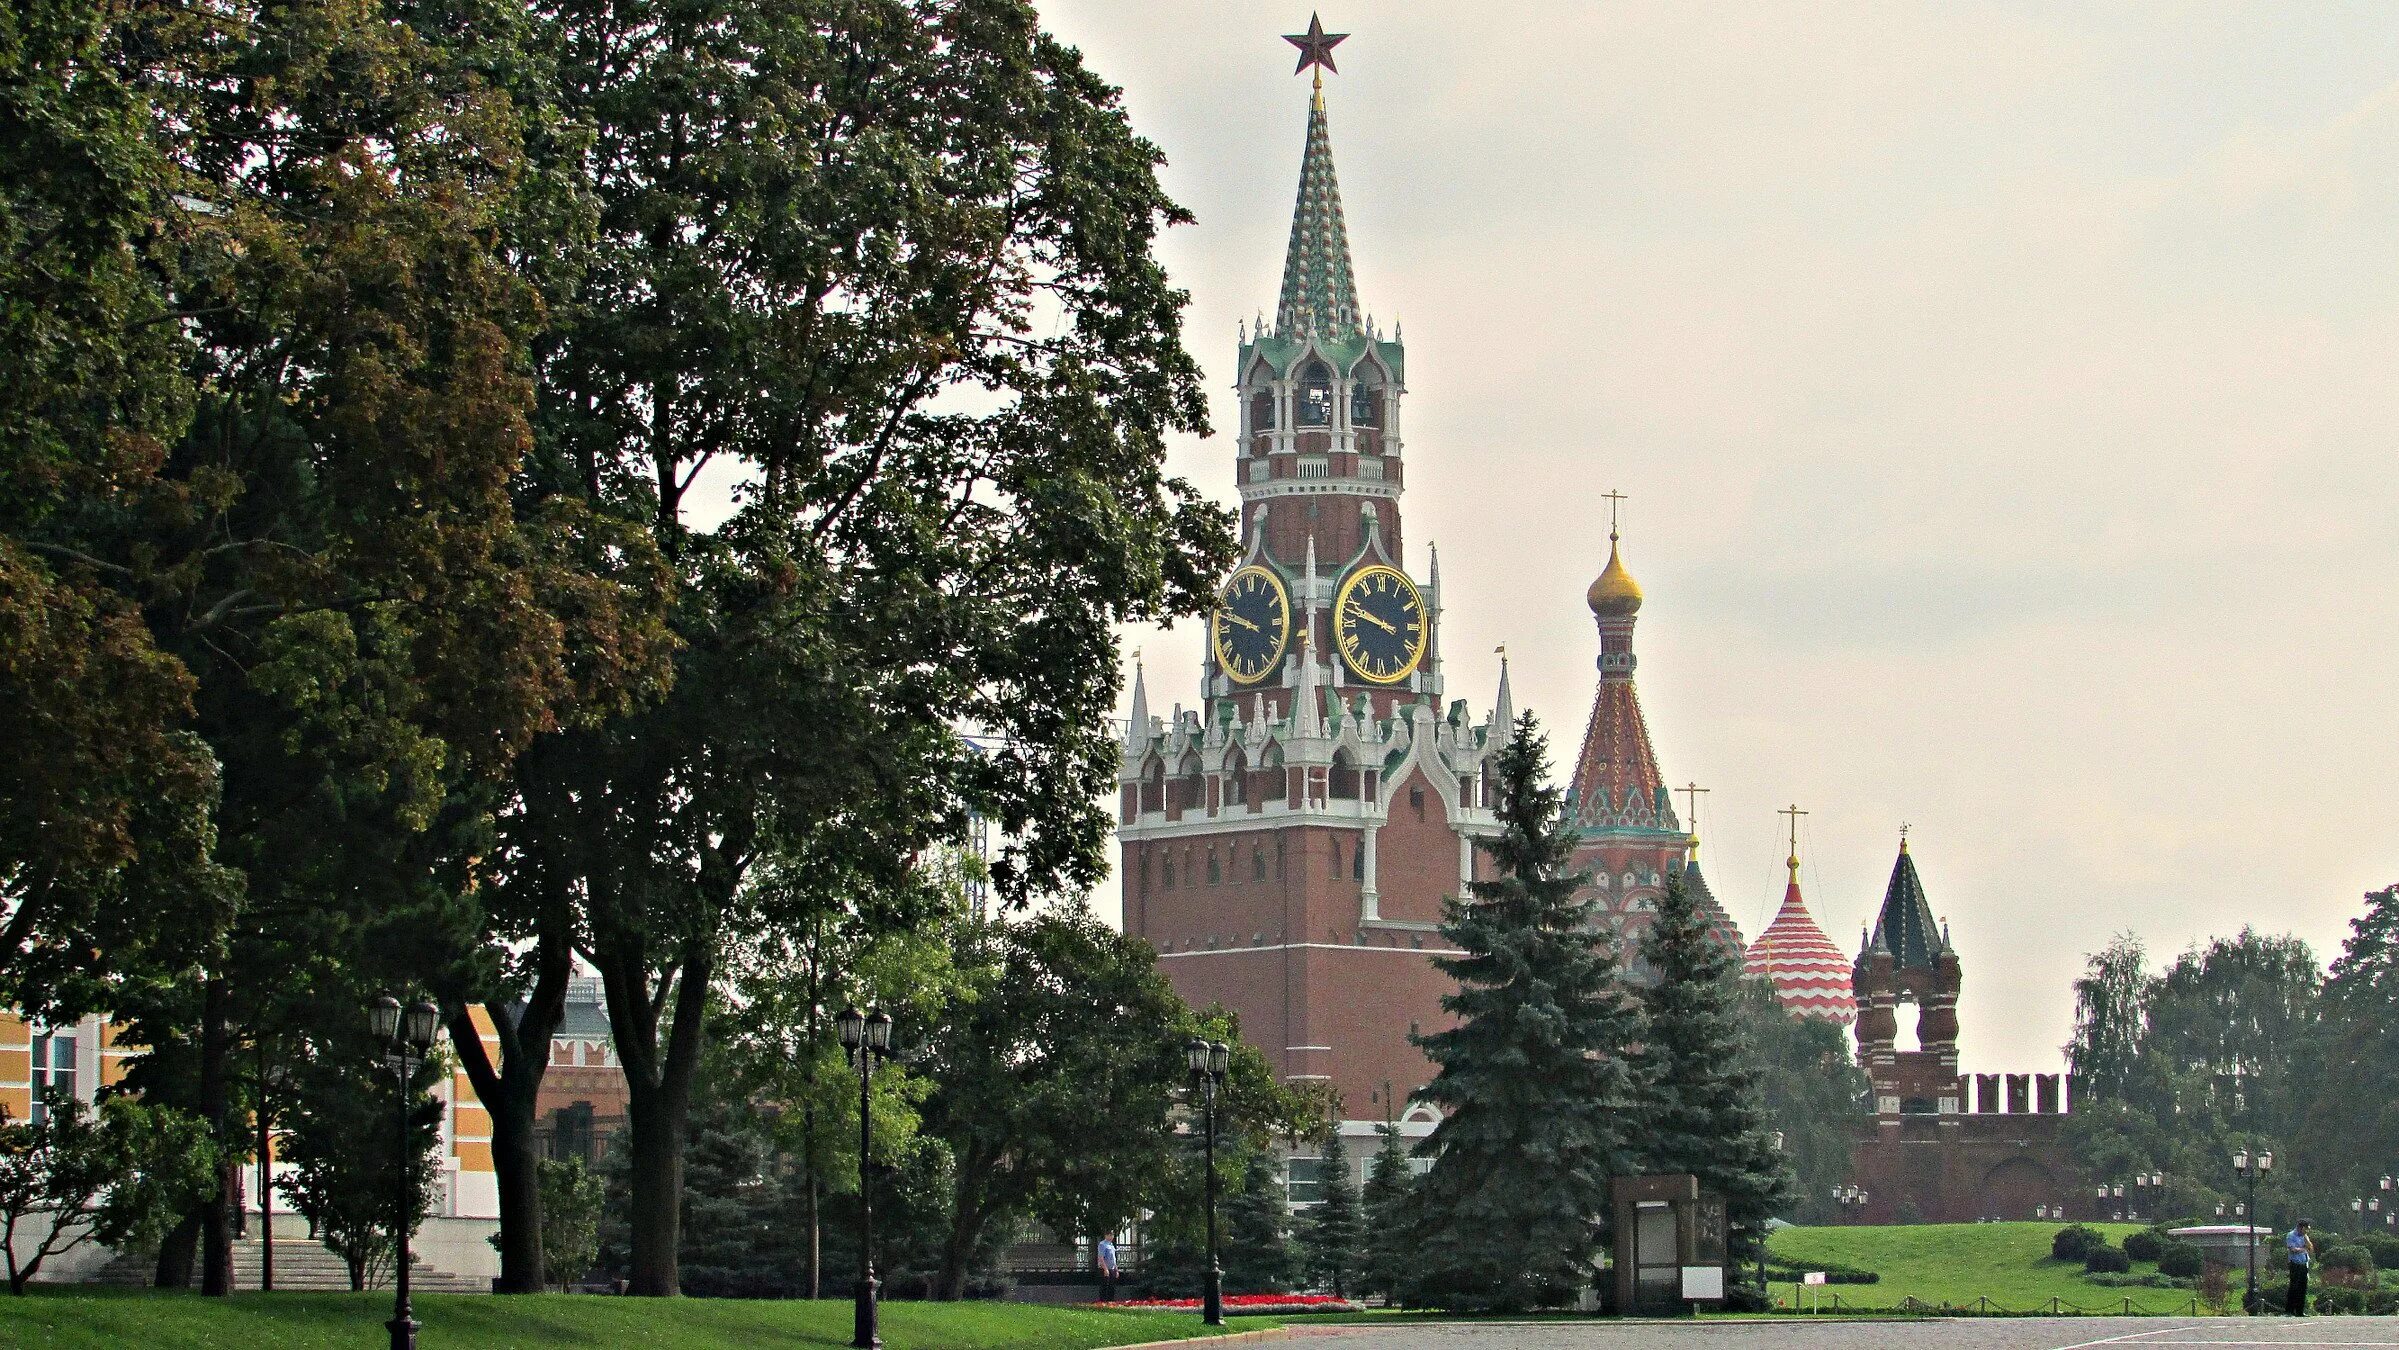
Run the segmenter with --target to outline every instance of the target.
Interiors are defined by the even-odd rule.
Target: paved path
[[[2082,1317],[1927,1321],[1812,1322],[1793,1320],[1667,1324],[1556,1323],[1419,1325],[1384,1328],[1307,1328],[1292,1339],[1332,1350],[1674,1350],[2101,1350],[2139,1350],[2143,1347],[2288,1347],[2292,1350],[2321,1350],[2328,1347],[2399,1347],[2399,1319],[2348,1317],[2298,1320],[2225,1318],[2180,1319]]]

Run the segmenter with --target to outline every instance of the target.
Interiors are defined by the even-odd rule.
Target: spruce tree
[[[1337,1296],[1346,1297],[1355,1284],[1361,1261],[1362,1224],[1359,1193],[1352,1179],[1346,1148],[1337,1125],[1330,1131],[1321,1149],[1319,1202],[1306,1218],[1306,1254],[1309,1275]]]
[[[1676,870],[1669,870],[1665,894],[1642,941],[1642,952],[1655,979],[1641,994],[1648,1034],[1638,1057],[1643,1089],[1640,1113],[1644,1171],[1695,1174],[1703,1191],[1724,1198],[1735,1268],[1753,1266],[1772,1210],[1792,1201],[1790,1173],[1781,1151],[1775,1145],[1764,1097],[1761,1066],[1744,1038],[1738,951],[1717,936]]]
[[[1370,1169],[1362,1197],[1364,1232],[1360,1292],[1380,1295],[1395,1304],[1401,1301],[1402,1288],[1412,1267],[1412,1221],[1406,1210],[1415,1179],[1400,1134],[1394,1125],[1387,1123],[1378,1130],[1382,1141]]]
[[[1418,1151],[1434,1163],[1415,1188],[1416,1266],[1422,1298],[1440,1305],[1513,1310],[1559,1303],[1593,1277],[1611,1180],[1633,1162],[1625,1126],[1635,1087],[1627,1049],[1640,1038],[1640,1011],[1621,983],[1614,941],[1593,924],[1592,902],[1577,896],[1584,877],[1570,865],[1576,834],[1561,812],[1561,793],[1547,782],[1546,741],[1529,712],[1498,759],[1496,813],[1503,829],[1480,844],[1499,866],[1496,878],[1471,885],[1471,898],[1446,901],[1443,934],[1461,954],[1435,961],[1460,987],[1442,1002],[1459,1024],[1415,1040],[1439,1067],[1419,1096],[1446,1114]]]
[[[1291,1239],[1290,1217],[1284,1183],[1272,1156],[1256,1150],[1247,1158],[1241,1188],[1223,1201],[1223,1239],[1221,1253],[1226,1293],[1283,1292],[1293,1283],[1297,1265]]]

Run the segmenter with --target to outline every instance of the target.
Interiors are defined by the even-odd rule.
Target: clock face
[[[1427,646],[1427,629],[1421,597],[1413,583],[1397,569],[1377,564],[1360,569],[1345,580],[1334,600],[1334,638],[1349,669],[1363,680],[1379,684],[1397,684],[1416,668]]]
[[[1290,605],[1287,591],[1280,577],[1267,568],[1251,564],[1236,571],[1224,587],[1211,621],[1213,651],[1220,666],[1236,685],[1257,683],[1275,670],[1285,651],[1290,635]]]

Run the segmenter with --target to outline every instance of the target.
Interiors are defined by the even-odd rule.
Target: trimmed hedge
[[[2348,1243],[2330,1246],[2323,1254],[2321,1264],[2326,1270],[2345,1270],[2372,1273],[2377,1267],[2376,1254],[2363,1243]]]
[[[2183,1279],[2197,1278],[2202,1272],[2205,1262],[2204,1252],[2197,1245],[2178,1239],[2171,1239],[2164,1243],[2157,1259],[2160,1273]]]
[[[1835,1263],[1795,1266],[1769,1266],[1768,1281],[1778,1283],[1798,1283],[1805,1273],[1824,1272],[1827,1284],[1846,1285],[1871,1285],[1879,1282],[1879,1272]]]
[[[2083,1263],[2086,1272],[2121,1274],[2131,1271],[2132,1259],[2123,1249],[2102,1245],[2090,1249],[2085,1255]]]
[[[2078,1224],[2059,1229],[2052,1239],[2052,1257],[2062,1261],[2081,1262],[2092,1249],[2108,1245],[2104,1235],[2094,1228]]]
[[[2128,1258],[2137,1262],[2154,1262],[2158,1260],[2163,1249],[2164,1241],[2159,1234],[2151,1230],[2144,1230],[2129,1234],[2123,1239],[2122,1248]]]

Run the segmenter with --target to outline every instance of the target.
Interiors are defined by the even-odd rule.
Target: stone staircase
[[[301,1235],[284,1233],[278,1224],[274,1257],[274,1284],[276,1291],[349,1291],[348,1267],[333,1252]],[[489,1283],[433,1269],[420,1259],[411,1264],[411,1291],[422,1293],[489,1293]],[[148,1287],[154,1272],[154,1259],[131,1253],[119,1253],[95,1274],[92,1283],[126,1287]],[[263,1255],[261,1242],[254,1236],[233,1242],[233,1283],[237,1292],[259,1291]],[[389,1271],[370,1279],[370,1289],[390,1289]]]

